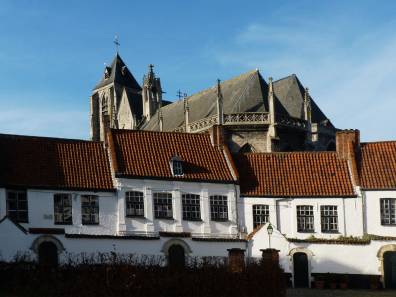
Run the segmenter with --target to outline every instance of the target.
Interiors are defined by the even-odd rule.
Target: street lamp
[[[269,249],[271,249],[271,236],[273,232],[273,228],[270,222],[269,223],[267,227],[267,231],[269,240]]]

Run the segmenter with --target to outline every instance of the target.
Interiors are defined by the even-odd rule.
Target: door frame
[[[292,278],[292,284],[293,288],[295,287],[294,280],[294,258],[293,258],[295,253],[304,253],[307,255],[308,275],[308,288],[311,288],[312,277],[311,273],[312,269],[312,258],[314,255],[311,251],[305,248],[295,248],[291,250],[290,251],[288,255],[290,258],[290,263],[289,267],[291,272]]]
[[[380,264],[379,270],[381,274],[380,280],[384,288],[386,288],[385,283],[385,278],[384,259],[384,254],[387,252],[396,252],[396,244],[387,244],[389,245],[382,246],[377,253],[377,256],[379,260]]]

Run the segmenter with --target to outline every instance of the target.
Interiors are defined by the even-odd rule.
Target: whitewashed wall
[[[362,194],[364,198],[365,202],[366,229],[368,234],[371,234],[385,236],[391,236],[396,237],[396,226],[385,225],[381,225],[380,200],[382,198],[396,198],[396,191],[363,191]]]
[[[381,257],[379,257],[379,252],[382,247],[393,245],[396,247],[396,240],[390,241],[372,241],[368,244],[353,245],[349,244],[337,244],[297,242],[289,242],[278,230],[274,230],[271,240],[271,248],[279,249],[280,261],[281,267],[287,272],[293,274],[293,252],[302,252],[306,253],[308,257],[309,273],[327,273],[352,274],[381,275]],[[267,225],[264,225],[254,236],[248,243],[248,256],[260,258],[261,254],[260,249],[265,249],[269,247],[269,236],[267,232]]]
[[[116,179],[118,199],[119,223],[119,231],[155,231],[178,232],[204,233],[223,234],[237,234],[237,210],[236,206],[237,186],[230,184],[200,183],[196,182],[168,181],[161,180],[137,179]],[[173,209],[173,220],[163,220],[154,218],[153,192],[168,192],[172,193]],[[202,221],[186,221],[182,220],[182,210],[181,197],[183,193],[188,193],[200,195]],[[125,191],[140,191],[144,193],[145,218],[129,218],[125,216],[126,212],[125,207]],[[229,220],[225,222],[216,222],[210,220],[210,204],[209,197],[212,195],[224,195],[228,197],[228,214]]]
[[[363,236],[363,231],[362,202],[361,198],[295,198],[291,199],[275,198],[263,198],[241,197],[238,201],[238,207],[240,215],[240,225],[245,226],[248,234],[253,231],[253,205],[261,204],[269,206],[271,224],[287,237],[303,239],[313,236],[320,238],[336,238],[340,236]],[[320,207],[323,205],[332,205],[337,206],[338,216],[338,233],[321,233],[321,218]],[[314,214],[314,227],[315,229],[313,233],[301,233],[297,232],[297,205],[308,205],[313,206]]]

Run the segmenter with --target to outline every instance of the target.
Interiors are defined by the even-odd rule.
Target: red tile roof
[[[69,189],[94,190],[113,190],[113,185],[111,176],[110,167],[103,144],[99,142],[39,137],[8,135],[0,134],[0,187],[9,187],[46,188]]]
[[[361,169],[360,173],[361,179],[361,185],[363,189],[396,189],[396,141],[388,141],[386,142],[361,143]]]
[[[109,137],[109,146],[112,152],[112,162],[116,176],[134,178],[154,178],[203,181],[232,183],[234,180],[227,163],[223,149],[219,149],[211,145],[210,134],[198,134],[167,132],[138,131],[134,130],[111,130]],[[183,165],[184,175],[179,177],[172,176],[169,161],[174,156],[180,157],[183,161]]]
[[[347,197],[356,196],[354,192],[347,164],[347,161],[340,159],[335,152],[291,152],[289,153],[253,153],[235,156],[235,161],[239,171],[241,191],[241,196],[272,197]]]

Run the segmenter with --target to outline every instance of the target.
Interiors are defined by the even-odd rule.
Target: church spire
[[[143,81],[142,99],[143,111],[143,116],[148,122],[151,117],[162,105],[162,90],[161,85],[160,78],[157,78],[153,69],[154,65],[150,63],[147,75],[144,76]]]

